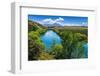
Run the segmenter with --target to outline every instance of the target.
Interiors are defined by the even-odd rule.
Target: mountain
[[[39,29],[44,28],[42,29],[47,28],[45,27],[41,24],[40,23],[29,20],[28,21],[28,29],[29,31]]]
[[[37,22],[29,20],[28,21],[28,29],[29,31],[33,30],[42,29],[40,28],[44,29],[57,27],[61,27],[62,25],[58,23],[48,24],[50,23],[45,24],[41,24]]]
[[[62,25],[58,23],[55,23],[51,24],[43,24],[44,26],[49,27],[61,26],[62,26]]]

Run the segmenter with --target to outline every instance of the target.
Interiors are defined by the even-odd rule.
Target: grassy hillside
[[[33,21],[29,20],[28,21],[28,30],[31,31],[33,30],[34,31],[38,29],[47,29],[47,28],[43,26],[43,25]]]
[[[82,27],[78,26],[66,26],[62,27],[55,27],[51,29],[57,31],[55,32],[60,31],[70,31],[83,34],[88,35],[88,27],[80,26]]]

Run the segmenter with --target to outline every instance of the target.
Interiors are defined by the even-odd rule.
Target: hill
[[[29,31],[34,30],[34,31],[38,29],[42,29],[40,28],[45,29],[47,28],[41,24],[38,23],[30,20],[28,20],[28,29]]]

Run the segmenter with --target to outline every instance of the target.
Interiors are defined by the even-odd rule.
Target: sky
[[[30,20],[43,24],[52,24],[56,23],[61,25],[64,26],[88,26],[88,17],[72,16],[59,16],[45,15],[28,15],[28,20]]]

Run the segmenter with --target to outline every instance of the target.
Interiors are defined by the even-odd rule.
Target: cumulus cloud
[[[43,19],[41,22],[41,23],[46,24],[52,24],[57,23],[62,24],[60,23],[64,21],[64,19],[60,17],[56,19],[46,18],[48,19]]]
[[[65,20],[64,19],[60,17],[59,18],[54,20],[57,22],[61,22]]]
[[[47,23],[52,24],[56,22],[54,21],[50,18],[42,20],[42,24],[43,22],[44,24]]]

